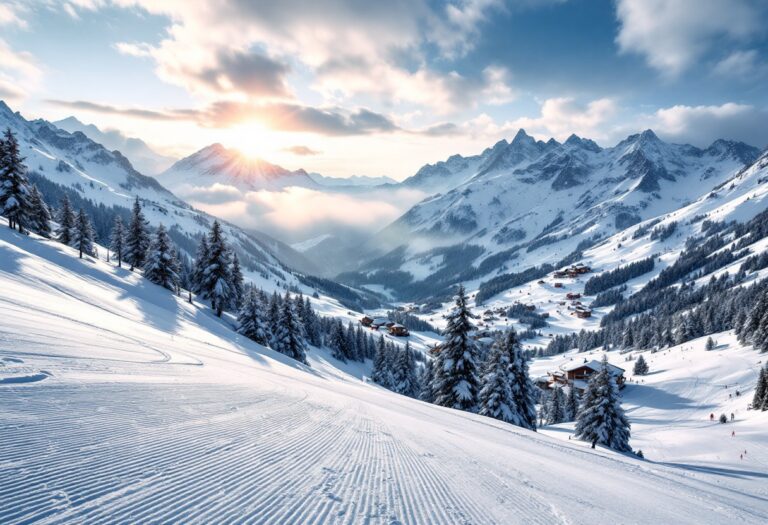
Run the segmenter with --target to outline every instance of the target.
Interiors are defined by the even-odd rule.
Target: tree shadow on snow
[[[625,400],[642,407],[661,409],[670,409],[675,410],[697,408],[709,408],[691,399],[683,397],[671,392],[663,390],[654,386],[633,384],[628,386],[625,390],[624,396]]]
[[[751,479],[755,478],[764,479],[768,479],[768,473],[764,472],[719,467],[704,465],[696,465],[683,463],[663,462],[654,462],[656,464],[698,472],[740,479]]]

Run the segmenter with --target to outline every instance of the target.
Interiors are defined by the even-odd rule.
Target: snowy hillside
[[[647,458],[693,471],[706,471],[735,477],[747,488],[758,478],[768,475],[768,443],[764,438],[764,429],[768,421],[768,412],[746,410],[754,394],[754,388],[760,368],[765,364],[765,358],[750,347],[740,347],[731,332],[713,335],[718,347],[711,351],[705,349],[705,337],[653,353],[649,351],[636,351],[627,353],[611,352],[607,354],[611,363],[625,369],[630,380],[622,392],[623,405],[632,423],[632,444],[642,450]],[[584,353],[575,352],[534,360],[531,374],[538,376],[584,360],[599,359],[603,352],[598,350]],[[542,434],[566,440],[573,431],[573,422],[539,428]],[[632,373],[632,367],[640,354],[649,363],[650,371],[648,375],[639,376]],[[716,420],[722,414],[734,414],[734,422],[723,425]],[[709,421],[712,413],[715,421]]]
[[[151,149],[143,140],[124,136],[121,132],[114,130],[103,131],[92,124],[85,124],[74,117],[69,117],[52,123],[53,125],[70,133],[81,132],[95,142],[101,144],[110,150],[118,150],[131,161],[132,165],[140,172],[149,175],[154,175],[162,172],[172,165],[175,159],[160,154]]]
[[[391,287],[395,294],[410,300],[443,295],[448,287],[460,281],[485,280],[514,269],[520,270],[546,262],[555,263],[576,250],[583,250],[616,233],[643,221],[681,208],[729,179],[759,156],[756,149],[741,143],[718,140],[705,149],[662,142],[651,130],[629,137],[614,147],[602,149],[592,141],[573,136],[563,143],[537,141],[520,130],[512,142],[502,141],[478,156],[465,158],[454,156],[444,163],[426,167],[402,184],[440,185],[444,182],[454,189],[425,199],[376,236],[368,247],[380,256],[362,264],[360,273],[342,276],[349,282],[379,284]]]
[[[315,188],[319,186],[304,170],[290,171],[260,159],[253,159],[246,157],[239,151],[226,148],[218,143],[206,147],[195,153],[177,162],[157,177],[162,183],[183,197],[189,196],[202,189],[206,189],[216,184],[234,187],[241,191],[276,190],[292,186]]]
[[[131,273],[92,259],[79,260],[71,248],[12,231],[0,220],[0,341],[0,520],[4,523],[140,522],[251,523],[681,523],[766,522],[768,513],[762,473],[746,468],[732,468],[726,473],[645,461],[519,429],[481,416],[444,409],[398,396],[346,374],[323,352],[311,350],[309,369],[237,336],[226,323]]]
[[[164,223],[181,251],[191,258],[194,254],[199,236],[209,230],[214,218],[206,213],[194,209],[169,191],[155,180],[136,171],[128,160],[117,151],[112,153],[80,132],[69,133],[44,120],[28,121],[0,101],[0,129],[10,128],[16,135],[32,179],[51,202],[58,205],[57,198],[50,197],[68,192],[88,202],[95,209],[103,206],[106,210],[115,209],[126,213],[138,196],[147,218],[152,225]],[[297,284],[297,279],[256,239],[234,225],[224,224],[225,232],[233,244],[250,279],[266,289],[274,289],[278,283]],[[101,225],[109,228],[111,224]]]

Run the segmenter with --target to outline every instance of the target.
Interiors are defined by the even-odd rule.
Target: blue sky
[[[388,2],[333,0],[267,2],[255,0],[7,0],[0,4],[0,97],[27,116],[55,119],[73,115],[86,122],[140,137],[162,152],[184,156],[215,141],[293,168],[303,167],[331,175],[370,174],[404,178],[423,165],[456,153],[473,154],[522,127],[539,138],[565,139],[572,132],[609,146],[630,133],[650,127],[667,140],[704,145],[721,136],[767,146],[768,4],[759,0],[493,0],[392,0]]]

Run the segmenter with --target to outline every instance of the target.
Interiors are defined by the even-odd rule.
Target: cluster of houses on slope
[[[360,324],[373,330],[378,330],[382,327],[388,331],[390,335],[401,337],[408,337],[410,334],[408,329],[401,324],[396,323],[386,318],[373,318],[366,315],[360,319]]]
[[[564,270],[559,270],[554,272],[553,275],[554,278],[563,278],[567,277],[574,278],[592,271],[590,267],[585,265],[582,263],[578,263]]]
[[[585,358],[583,362],[561,366],[558,370],[546,372],[548,375],[537,378],[535,382],[540,389],[547,390],[565,386],[575,388],[578,393],[583,393],[590,378],[595,374],[600,371],[602,365],[601,362],[596,360],[588,361]],[[608,366],[609,372],[614,378],[619,388],[623,388],[625,384],[624,369],[609,363]]]

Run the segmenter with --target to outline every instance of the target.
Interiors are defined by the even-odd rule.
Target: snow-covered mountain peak
[[[160,176],[160,180],[174,190],[183,193],[183,188],[192,186],[206,187],[218,182],[219,183],[233,186],[243,191],[257,191],[263,189],[273,190],[291,186],[316,187],[317,183],[303,170],[290,171],[284,168],[261,159],[246,156],[236,149],[227,148],[221,144],[215,143],[204,148],[185,158],[178,161]]]

